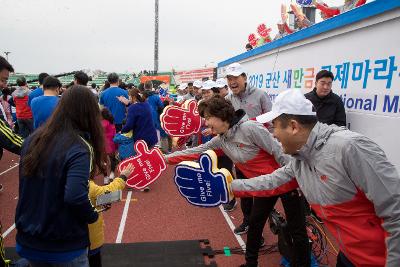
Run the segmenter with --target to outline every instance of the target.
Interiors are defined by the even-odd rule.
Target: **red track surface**
[[[169,167],[161,178],[151,186],[151,191],[146,193],[133,190],[122,238],[122,243],[141,242],[149,242],[179,240],[210,239],[211,248],[220,250],[224,247],[234,248],[240,246],[219,208],[200,208],[190,205],[179,193],[173,181],[173,168]],[[18,198],[18,166],[0,175],[0,182],[5,188],[0,194],[0,219],[2,223],[4,232],[13,225],[15,209]],[[115,243],[120,224],[128,192],[126,189],[123,193],[123,201],[113,205],[112,209],[105,213],[105,235],[107,243]],[[234,255],[230,256],[218,255],[216,259],[218,266],[238,266],[245,261],[243,255]],[[18,157],[5,151],[3,158],[0,163],[0,174],[18,163]],[[260,256],[260,266],[279,266],[280,255],[276,253]],[[236,226],[241,223],[242,215],[239,207],[228,215]],[[277,239],[271,233],[268,226],[264,228],[264,235],[267,245],[276,243]],[[5,246],[15,246],[15,228],[5,237]],[[335,266],[334,257],[330,256],[330,266]]]

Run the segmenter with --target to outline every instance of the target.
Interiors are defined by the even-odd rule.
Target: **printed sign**
[[[217,157],[214,151],[210,150],[201,154],[199,159],[199,163],[193,162],[182,162],[176,166],[174,179],[179,191],[183,197],[185,197],[190,204],[202,207],[213,207],[227,203],[234,198],[229,186],[233,179],[231,173],[226,169],[217,169]]]
[[[143,140],[138,140],[134,146],[136,152],[136,156],[127,159],[121,162],[118,166],[119,173],[130,163],[132,163],[134,170],[132,174],[128,178],[126,182],[127,186],[137,189],[142,189],[149,185],[158,179],[163,171],[166,169],[166,163],[162,153],[158,148],[153,148],[149,151],[147,145]]]
[[[173,106],[169,106],[165,107],[163,112],[160,116],[161,125],[165,132],[171,136],[182,137],[191,135],[199,132],[201,125],[201,119],[198,112],[197,107],[197,102],[194,100],[188,100],[181,107]]]

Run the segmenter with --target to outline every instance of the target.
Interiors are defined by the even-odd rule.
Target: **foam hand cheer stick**
[[[165,132],[171,136],[182,137],[191,135],[199,132],[201,125],[201,119],[197,109],[197,102],[194,100],[188,100],[181,107],[173,106],[167,106],[164,110],[160,117],[161,125]]]
[[[252,47],[256,47],[257,45],[258,39],[254,33],[250,34],[248,37],[248,41]]]
[[[166,163],[163,155],[161,151],[157,148],[153,148],[149,150],[146,143],[142,140],[138,140],[134,145],[135,150],[137,154],[133,157],[131,157],[121,162],[118,166],[118,170],[121,172],[127,166],[131,163],[134,168],[134,170],[128,178],[126,182],[127,186],[137,189],[142,189],[149,185],[155,181],[160,177],[162,172],[166,169]]]
[[[194,205],[204,207],[214,207],[228,202],[234,197],[230,189],[230,184],[233,179],[229,171],[225,169],[217,169],[217,157],[214,151],[210,150],[200,155],[199,163],[191,162],[183,162],[177,165],[175,169],[175,182],[181,195],[186,198],[188,202]]]

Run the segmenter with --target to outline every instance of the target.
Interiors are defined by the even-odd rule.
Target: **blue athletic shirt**
[[[36,89],[31,92],[28,97],[28,105],[30,108],[32,100],[37,97],[42,96],[44,94],[43,89],[39,87],[39,88]]]
[[[31,108],[33,116],[34,122],[34,129],[38,128],[41,125],[46,122],[46,121],[52,114],[57,105],[59,100],[59,96],[43,96],[45,95],[37,97],[31,101]]]
[[[107,89],[100,95],[100,104],[104,106],[109,109],[112,114],[114,118],[114,123],[117,124],[121,124],[125,117],[126,108],[125,105],[118,100],[117,97],[122,96],[123,96],[128,99],[128,95],[127,91],[122,89],[123,88],[115,87],[111,87]]]

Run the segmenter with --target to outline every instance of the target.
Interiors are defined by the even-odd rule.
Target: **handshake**
[[[194,205],[204,207],[213,207],[227,203],[233,198],[233,194],[230,189],[230,184],[233,179],[229,171],[225,169],[217,169],[217,157],[214,151],[209,150],[201,154],[198,163],[194,162],[183,162],[177,165],[175,169],[174,181],[181,195],[186,198],[188,202]],[[138,189],[142,189],[154,182],[158,179],[166,168],[166,161],[160,150],[156,148],[149,149],[144,141],[140,140],[135,143],[136,156],[127,159],[121,162],[118,166],[119,171],[123,173],[125,169],[134,169],[134,172],[130,172],[127,178],[126,185],[132,188]]]

